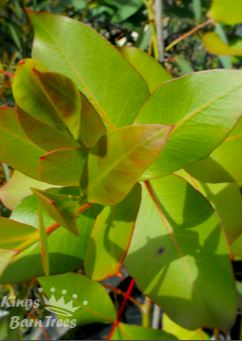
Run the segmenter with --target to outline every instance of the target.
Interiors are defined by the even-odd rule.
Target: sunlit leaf
[[[207,158],[196,163],[189,165],[186,169],[191,175],[200,180],[204,182],[218,183],[219,182],[235,182],[242,183],[242,160],[241,156],[242,144],[242,120],[240,120],[233,131],[231,133],[220,146],[213,151]]]
[[[225,330],[229,329],[234,322],[236,311],[237,301],[233,276],[228,255],[229,251],[218,217],[206,199],[183,179],[172,175],[152,181],[143,187],[141,208],[139,212],[131,245],[125,263],[131,276],[135,278],[138,286],[145,294],[152,298],[173,321],[188,329],[195,329],[203,327],[216,327]]]
[[[1,217],[0,218],[0,249],[12,249],[17,248],[17,247],[25,242],[35,235],[37,230],[33,227],[29,225],[20,223],[16,221],[7,218]]]
[[[50,272],[51,275],[63,273],[69,271],[73,271],[81,266],[86,253],[89,237],[91,231],[97,216],[101,212],[101,207],[94,204],[91,208],[84,212],[78,217],[77,222],[79,232],[79,236],[74,235],[65,229],[61,227],[48,236],[48,241]],[[0,283],[17,283],[26,281],[32,278],[44,275],[41,260],[40,242],[38,242],[15,257],[13,262],[8,267],[0,278]],[[30,196],[24,200],[14,211],[10,218],[25,224],[28,223],[38,228],[38,199],[34,196]],[[53,224],[54,220],[49,217],[47,213],[43,212],[43,218],[45,226],[47,227]]]
[[[222,41],[221,37],[216,33],[214,32],[210,32],[203,35],[203,43],[206,49],[209,53],[217,55],[234,56],[242,56],[242,45],[241,47],[237,47],[232,45],[229,45]]]
[[[39,163],[39,178],[43,181],[56,185],[71,186],[77,186],[79,185],[83,168],[86,158],[86,153],[80,148],[61,148],[49,152],[41,156]]]
[[[51,289],[54,287],[55,291],[54,295],[60,299],[63,295],[63,290],[65,290],[64,299],[68,302],[72,301],[74,306],[79,308],[71,314],[71,319],[76,319],[78,324],[85,324],[97,322],[110,323],[115,320],[116,312],[113,303],[102,285],[89,279],[82,275],[71,273],[48,277],[43,277],[38,279],[48,298],[52,295]],[[64,318],[60,311],[57,315],[61,318]]]
[[[242,2],[239,0],[212,0],[212,5],[208,14],[210,17],[216,21],[224,23],[230,25],[238,24],[242,22]]]
[[[98,281],[116,274],[120,270],[129,246],[133,232],[134,226],[140,203],[140,187],[137,185],[129,195],[121,202],[118,205],[104,208],[97,218],[92,231],[89,242],[87,253],[85,260],[85,268],[87,275],[93,279]]]
[[[87,173],[83,180],[83,186],[88,197],[88,201],[106,205],[113,205],[118,203],[128,194],[145,170],[157,157],[161,151],[166,141],[171,130],[170,126],[152,125],[139,125],[137,126],[130,126],[114,130],[106,136],[102,137],[91,151],[88,158]]]
[[[13,83],[13,94],[16,102],[21,109],[39,121],[51,127],[68,134],[65,125],[76,139],[79,136],[80,124],[81,98],[78,90],[73,82],[68,78],[61,74],[48,72],[38,61],[31,59],[25,59],[19,64],[16,71]]]
[[[76,235],[80,234],[77,227],[77,218],[80,206],[80,202],[67,195],[60,194],[56,194],[39,190],[37,189],[32,189],[33,193],[37,196],[42,206],[51,217],[58,223],[69,231]]]
[[[164,175],[179,169],[189,164],[200,160],[204,158],[216,148],[223,141],[233,128],[238,120],[241,116],[242,96],[242,71],[228,70],[215,70],[195,73],[167,82],[156,91],[145,104],[138,117],[136,122],[143,123],[155,123],[172,125],[176,125],[172,132],[166,145],[159,158],[149,168],[143,177],[150,178]]]
[[[12,108],[0,107],[0,144],[5,147],[0,149],[0,160],[15,168],[25,174],[32,178],[39,179],[38,172],[38,164],[39,158],[46,152],[40,148],[36,145],[32,143],[25,134],[20,125],[17,119],[16,115],[16,111]]]
[[[13,210],[21,201],[23,199],[32,193],[30,188],[35,187],[43,190],[51,187],[55,187],[52,184],[52,186],[46,183],[38,181],[28,177],[25,175],[17,171],[14,171],[13,175],[11,176],[10,180],[1,187],[0,188],[0,198],[4,205],[11,210]]]
[[[134,325],[130,325],[122,323],[119,323],[113,335],[112,340],[169,340],[176,340],[177,338],[173,335],[166,332],[162,330],[154,329],[151,328]]]
[[[209,338],[207,334],[201,329],[194,330],[192,331],[184,328],[180,326],[171,320],[167,315],[163,314],[162,319],[162,323],[163,329],[167,332],[169,332],[176,336],[179,340],[208,340]]]
[[[50,71],[59,72],[71,78],[92,104],[108,125],[120,126],[132,123],[148,95],[148,89],[143,79],[139,75],[108,42],[86,25],[70,18],[43,13],[38,13],[30,12],[29,14],[35,30],[35,38],[33,50],[33,56],[44,64]],[[127,86],[129,90],[129,94],[127,97]],[[115,78],[112,71],[115,70]]]
[[[153,92],[155,90],[166,81],[172,79],[172,76],[153,58],[143,51],[137,48],[124,46],[119,48],[120,53],[125,57],[130,64],[140,73],[147,83],[149,87],[150,92]]]

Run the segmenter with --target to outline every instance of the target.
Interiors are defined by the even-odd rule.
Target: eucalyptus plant
[[[109,338],[119,339],[130,338],[165,339],[175,337],[164,323],[164,331],[121,323],[123,307],[117,312],[105,288],[104,280],[127,272],[132,278],[125,304],[135,283],[144,295],[161,307],[168,319],[189,330],[195,330],[205,327],[228,331],[234,323],[238,305],[236,285],[231,266],[231,259],[239,255],[237,244],[241,233],[241,200],[238,184],[242,183],[240,154],[241,149],[242,71],[228,70],[213,70],[194,73],[175,79],[148,54],[134,47],[116,48],[88,26],[75,20],[46,13],[28,12],[35,31],[32,58],[19,61],[13,82],[12,89],[16,107],[0,107],[0,160],[15,169],[13,176],[0,190],[1,199],[12,211],[10,218],[0,218],[0,281],[1,285],[27,282],[36,278],[48,297],[51,286],[60,296],[63,289],[74,289],[79,296],[75,305],[85,306],[83,299],[88,300],[90,308],[72,313],[79,324],[102,322],[112,325]]]

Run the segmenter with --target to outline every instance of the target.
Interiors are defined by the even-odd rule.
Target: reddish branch
[[[15,250],[16,255],[20,253],[29,246],[35,242],[37,242],[39,238],[37,234],[36,238],[35,238],[28,243],[24,244],[22,248],[20,246],[20,248]],[[58,223],[53,223],[53,224],[46,228],[46,234],[49,235],[58,229],[61,225]],[[92,204],[90,203],[86,203],[79,208],[77,213],[78,215],[82,213],[86,210],[92,206]]]
[[[135,280],[133,278],[130,283],[126,293],[124,297],[123,301],[118,312],[116,321],[113,324],[110,332],[107,338],[108,340],[112,339],[114,333],[121,320],[121,318],[123,314],[125,308],[128,300],[129,300],[133,289],[135,284]]]
[[[14,74],[11,72],[5,71],[1,69],[0,70],[0,74],[4,74],[2,75],[6,76],[10,78],[13,78]]]
[[[169,45],[166,47],[165,51],[168,51],[176,45],[181,41],[185,39],[195,33],[199,30],[205,27],[210,24],[212,24],[215,22],[211,19],[210,19],[205,22],[198,25],[191,30],[182,35],[175,40]]]

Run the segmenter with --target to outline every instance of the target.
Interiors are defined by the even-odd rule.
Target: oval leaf
[[[59,72],[71,78],[92,104],[108,125],[113,126],[120,126],[132,123],[134,119],[148,95],[148,89],[143,79],[139,75],[106,40],[94,31],[88,26],[75,20],[66,17],[42,13],[29,12],[30,17],[35,30],[35,37],[33,51],[33,56],[44,64],[50,71]],[[129,89],[129,96],[127,96],[127,85]],[[115,70],[115,78],[112,71]]]
[[[152,181],[143,188],[141,207],[138,216],[133,239],[125,263],[131,276],[135,278],[140,289],[165,311],[175,322],[188,329],[196,329],[204,326],[228,330],[233,324],[236,316],[237,300],[234,281],[230,261],[228,256],[229,252],[221,226],[216,214],[206,199],[183,179],[173,175]]]
[[[156,91],[145,104],[137,119],[137,123],[154,123],[176,125],[170,135],[169,140],[160,156],[147,171],[144,177],[147,178],[162,176],[184,167],[186,165],[200,160],[204,158],[214,150],[223,141],[233,128],[241,116],[242,98],[242,71],[220,70],[195,73],[167,82]]]
[[[171,127],[158,125],[142,125],[138,126],[130,126],[118,129],[101,138],[96,145],[91,151],[88,158],[87,173],[83,178],[83,183],[89,202],[94,202],[105,205],[114,205],[121,201],[130,191],[146,169],[157,157],[160,153],[171,131]]]

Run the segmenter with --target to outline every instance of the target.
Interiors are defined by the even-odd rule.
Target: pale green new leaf
[[[52,184],[52,186],[46,183],[35,180],[17,171],[14,171],[9,181],[3,185],[0,189],[0,198],[4,205],[11,210],[13,210],[21,201],[23,199],[32,193],[31,191],[31,187],[35,187],[44,190],[51,187],[55,187]]]

